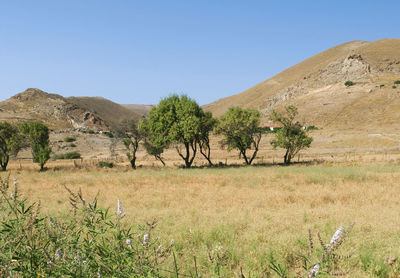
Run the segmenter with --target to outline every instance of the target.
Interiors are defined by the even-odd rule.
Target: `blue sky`
[[[208,0],[156,1],[149,0],[137,1],[68,0],[0,1],[0,100],[4,100],[29,87],[39,88],[50,93],[56,93],[65,96],[101,96],[119,103],[154,104],[170,93],[185,93],[203,104],[238,93],[313,55],[341,43],[354,40],[372,41],[383,38],[400,38],[400,0],[368,0],[262,1]]]

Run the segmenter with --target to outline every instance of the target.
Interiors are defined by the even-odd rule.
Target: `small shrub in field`
[[[74,148],[77,146],[77,145],[73,143],[72,143],[68,146]]]
[[[93,130],[88,130],[88,133],[91,134],[95,134],[95,131]]]
[[[54,159],[76,159],[81,158],[81,154],[77,152],[69,152],[67,153],[54,155],[53,158]]]
[[[97,163],[97,166],[101,168],[113,168],[114,166],[115,165],[111,162],[109,162],[101,161]]]
[[[349,80],[347,81],[343,84],[347,87],[349,87],[355,85],[355,83]]]
[[[394,85],[391,87],[394,89],[398,88]]]
[[[73,137],[65,137],[64,140],[64,142],[68,142],[68,143],[76,141],[77,140]]]
[[[109,132],[104,132],[104,134],[110,138],[114,138],[114,137],[113,133]]]
[[[400,80],[396,80],[395,82],[394,80],[394,84],[396,84],[396,85],[400,84]]]

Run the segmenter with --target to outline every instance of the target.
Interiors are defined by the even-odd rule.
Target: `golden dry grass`
[[[44,210],[50,212],[65,213],[69,207],[67,194],[63,184],[74,190],[81,188],[84,195],[90,200],[100,190],[99,203],[116,211],[117,198],[121,200],[129,222],[142,223],[156,217],[159,221],[158,230],[163,238],[174,238],[181,263],[189,266],[195,254],[203,268],[211,267],[206,255],[209,250],[221,246],[229,251],[229,263],[231,271],[224,274],[229,277],[242,266],[245,270],[260,273],[269,267],[269,253],[277,254],[286,263],[296,268],[295,256],[307,245],[307,230],[320,231],[327,242],[337,227],[344,223],[357,223],[345,247],[356,253],[347,266],[353,271],[351,277],[368,277],[383,267],[384,257],[400,255],[399,245],[400,207],[400,165],[367,165],[361,166],[331,165],[302,166],[286,167],[239,167],[207,169],[142,169],[132,171],[121,168],[109,170],[77,170],[37,172],[33,171],[12,171],[19,181],[21,192],[32,200],[40,200]]]

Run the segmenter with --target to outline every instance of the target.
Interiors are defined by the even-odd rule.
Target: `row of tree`
[[[16,125],[6,122],[0,122],[0,164],[2,172],[6,170],[11,156],[16,156],[20,150],[27,148],[31,148],[33,160],[34,162],[39,164],[41,172],[44,168],[45,163],[49,160],[51,151],[49,144],[49,130],[47,126],[41,123],[35,122],[27,122]]]
[[[231,107],[223,116],[218,119],[213,118],[211,112],[205,112],[196,102],[185,95],[173,95],[164,99],[156,106],[151,109],[148,118],[143,118],[139,121],[126,121],[116,131],[117,136],[122,137],[124,144],[128,151],[127,155],[132,168],[136,169],[136,155],[141,144],[148,153],[165,165],[162,155],[165,149],[173,146],[183,160],[186,168],[190,168],[197,154],[200,153],[212,167],[210,139],[211,133],[224,135],[221,145],[230,151],[236,149],[247,165],[251,165],[257,155],[261,138],[265,132],[260,126],[261,113],[256,110]],[[16,156],[21,149],[31,147],[33,161],[39,164],[42,171],[50,157],[51,149],[49,145],[49,130],[47,126],[41,123],[33,122],[22,123],[15,125],[3,121],[0,125],[0,168],[5,171],[11,156]],[[278,123],[281,127],[275,134],[275,139],[270,142],[274,148],[280,147],[285,149],[284,163],[289,164],[294,156],[302,149],[310,146],[312,139],[300,123],[294,120],[298,113],[296,107],[289,105],[284,113],[273,111],[270,116],[271,121]]]
[[[256,110],[231,107],[223,116],[218,119],[213,118],[211,113],[203,111],[201,107],[193,100],[186,96],[173,95],[161,100],[159,104],[151,109],[148,118],[142,118],[139,122],[131,121],[125,122],[118,131],[118,135],[124,137],[123,142],[128,151],[127,156],[130,161],[132,168],[136,169],[136,152],[142,144],[147,152],[165,165],[161,155],[165,149],[173,146],[184,162],[186,168],[190,168],[198,152],[208,161],[209,165],[213,165],[211,158],[210,135],[212,133],[224,135],[220,145],[227,147],[229,151],[237,149],[247,165],[251,164],[257,156],[262,135],[265,131],[260,126],[261,113]],[[312,141],[303,127],[295,118],[298,114],[296,106],[287,106],[285,113],[271,112],[270,119],[282,127],[275,134],[275,139],[270,142],[274,148],[280,147],[285,149],[284,164],[290,164],[292,159],[301,149],[309,147]]]

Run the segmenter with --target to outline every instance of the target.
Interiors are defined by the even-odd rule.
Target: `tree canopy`
[[[149,140],[152,145],[157,148],[175,145],[177,151],[180,157],[184,160],[186,168],[190,168],[193,162],[197,152],[197,141],[200,135],[201,120],[204,116],[204,112],[196,102],[185,95],[179,96],[175,94],[161,100],[159,104],[151,109],[147,124],[147,128],[150,134]]]
[[[246,164],[250,166],[257,154],[262,134],[262,131],[260,127],[260,119],[261,115],[259,111],[250,109],[245,109],[238,107],[231,107],[219,120],[219,122],[215,129],[216,134],[223,134],[225,137],[221,143],[229,148],[227,150],[238,149]],[[249,156],[246,151],[253,148],[254,149],[253,154]]]
[[[271,112],[270,119],[274,122],[278,123],[283,126],[275,133],[275,139],[270,142],[274,148],[280,147],[286,149],[284,157],[284,164],[290,164],[293,157],[302,149],[310,147],[313,140],[313,138],[309,137],[306,129],[304,129],[302,124],[294,120],[298,113],[297,107],[291,105],[284,108],[286,113],[282,113],[275,111]]]
[[[49,160],[51,151],[49,144],[49,130],[47,126],[41,123],[37,122],[29,122],[25,123],[20,123],[19,127],[22,133],[26,138],[31,146],[33,161],[39,164],[41,172],[42,170],[43,172],[45,163]]]
[[[20,150],[23,146],[23,141],[20,135],[17,127],[7,122],[0,122],[0,162],[1,170],[4,171],[6,170],[10,157],[11,156],[16,156]]]

